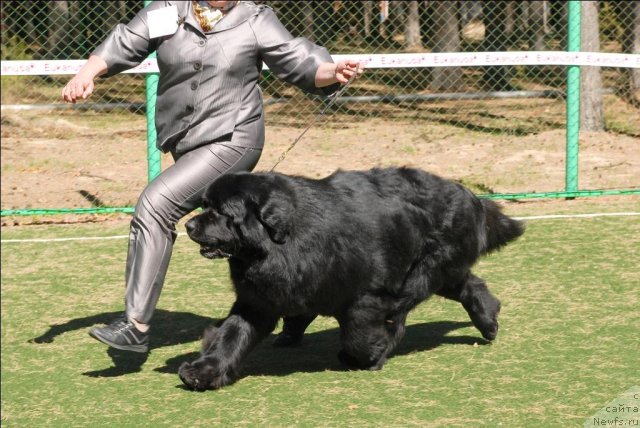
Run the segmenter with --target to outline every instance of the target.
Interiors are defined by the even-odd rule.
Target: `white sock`
[[[149,324],[145,324],[141,323],[136,320],[132,318],[131,321],[137,329],[141,332],[145,333],[149,330],[150,326]]]

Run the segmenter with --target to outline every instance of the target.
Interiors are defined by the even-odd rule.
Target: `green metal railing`
[[[640,195],[640,189],[628,189],[626,190],[584,190],[570,191],[548,192],[524,193],[507,193],[481,194],[477,196],[484,199],[503,200],[540,199],[549,198],[562,198],[571,199],[581,197],[608,196]],[[100,207],[96,208],[51,209],[34,209],[2,210],[2,216],[29,216],[63,214],[111,214],[122,213],[131,214],[135,211],[133,207]]]

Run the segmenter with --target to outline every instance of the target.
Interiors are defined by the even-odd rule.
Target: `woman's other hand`
[[[91,95],[94,89],[94,78],[107,72],[107,65],[103,59],[97,56],[92,55],[82,68],[80,70],[65,86],[62,91],[62,97],[65,102],[70,103],[75,103],[79,99],[86,99]]]
[[[62,97],[65,102],[70,103],[76,103],[76,100],[80,98],[85,99],[90,96],[94,88],[93,78],[83,73],[79,73],[72,78],[62,90]]]

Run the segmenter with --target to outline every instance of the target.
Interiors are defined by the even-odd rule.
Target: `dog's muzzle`
[[[201,255],[206,258],[211,259],[226,258],[230,258],[232,255],[218,248],[209,247],[203,246],[201,246],[200,251]]]

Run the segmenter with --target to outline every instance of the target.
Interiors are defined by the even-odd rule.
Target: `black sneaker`
[[[89,333],[92,337],[114,348],[122,350],[144,353],[148,351],[149,338],[148,333],[144,333],[140,331],[129,321],[125,318],[120,318],[105,327],[101,328],[92,328]]]

